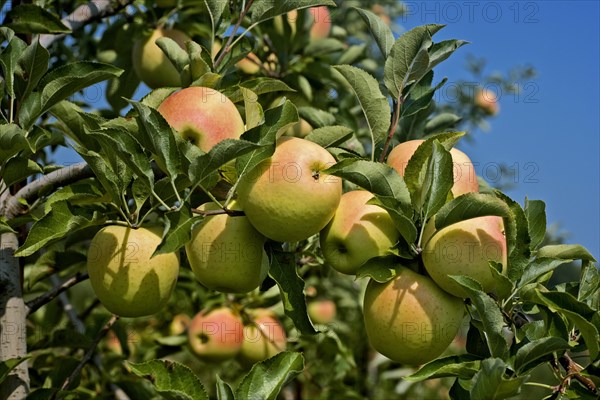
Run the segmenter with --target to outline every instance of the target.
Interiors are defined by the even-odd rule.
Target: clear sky
[[[466,40],[472,43],[460,49],[449,59],[436,68],[436,82],[446,75],[450,81],[470,78],[465,69],[467,54],[487,59],[486,73],[506,72],[513,66],[531,64],[537,69],[538,77],[530,82],[522,96],[504,94],[500,99],[500,114],[491,120],[491,130],[487,132],[475,132],[474,144],[466,143],[460,146],[479,165],[478,174],[494,180],[495,163],[504,163],[518,169],[519,174],[516,187],[506,193],[522,205],[525,197],[544,200],[547,204],[548,223],[560,223],[561,229],[570,232],[568,243],[580,243],[589,249],[596,258],[600,259],[600,100],[600,1],[499,1],[495,2],[475,1],[407,1],[408,15],[399,21],[406,30],[427,23],[439,23],[448,25],[434,37],[434,41],[453,38]]]
[[[522,205],[525,197],[544,200],[547,205],[548,223],[559,223],[562,230],[570,232],[569,243],[580,243],[589,249],[596,258],[600,258],[600,103],[600,1],[586,1],[407,1],[408,15],[397,21],[407,29],[427,23],[448,24],[435,36],[434,41],[453,38],[466,40],[472,43],[460,49],[449,59],[436,68],[436,81],[446,76],[452,81],[470,78],[465,69],[467,54],[487,59],[486,74],[497,71],[504,73],[514,66],[532,64],[539,75],[525,86],[521,96],[503,95],[500,99],[501,110],[499,115],[491,120],[491,131],[475,133],[476,142],[460,145],[478,165],[477,174],[493,179],[499,162],[511,166],[519,172],[515,188],[506,192]],[[58,160],[75,162],[73,155],[61,151]],[[101,86],[95,86],[97,94],[89,90],[86,96],[102,96]]]

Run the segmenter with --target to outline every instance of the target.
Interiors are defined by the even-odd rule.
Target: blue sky
[[[457,80],[470,78],[465,69],[467,54],[487,59],[486,75],[496,71],[504,73],[514,66],[532,64],[539,75],[527,85],[522,96],[504,95],[500,98],[501,113],[491,120],[491,130],[487,132],[474,132],[475,143],[465,143],[460,146],[478,165],[477,174],[494,178],[495,166],[501,163],[511,166],[519,172],[515,188],[507,191],[508,195],[522,204],[525,198],[545,200],[549,223],[559,223],[562,230],[570,232],[568,243],[580,243],[589,249],[596,258],[600,258],[600,119],[599,114],[600,80],[600,30],[600,1],[588,1],[497,2],[441,1],[407,1],[408,15],[397,21],[407,30],[426,23],[439,23],[448,25],[434,37],[435,41],[453,38],[466,40],[472,43],[460,49],[447,61],[436,67],[436,81],[445,76],[449,78],[449,84]],[[72,154],[61,152],[59,159],[63,162],[75,162]],[[96,87],[98,101],[103,93]]]
[[[523,205],[524,197],[539,199],[546,201],[548,222],[557,223],[570,234],[568,242],[583,244],[598,259],[600,255],[600,116],[600,64],[600,6],[598,1],[484,2],[451,1],[431,2],[416,1],[407,3],[409,15],[399,21],[406,30],[425,23],[439,23],[448,25],[434,37],[434,41],[453,38],[467,40],[470,44],[460,49],[449,59],[436,68],[436,82],[446,75],[450,81],[470,78],[465,69],[467,54],[487,59],[486,74],[497,71],[505,73],[513,66],[531,64],[537,69],[538,77],[530,82],[522,96],[503,95],[500,99],[500,114],[491,120],[491,130],[487,132],[475,132],[475,143],[465,143],[460,146],[479,165],[478,174],[493,178],[494,164],[502,162],[519,169],[518,185],[506,193]]]

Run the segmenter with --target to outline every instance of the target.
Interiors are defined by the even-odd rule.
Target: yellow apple
[[[507,265],[507,248],[502,217],[492,216],[485,216],[461,221],[436,231],[433,217],[426,225],[423,236],[425,244],[423,248],[422,258],[426,269],[433,280],[445,291],[459,297],[467,297],[467,293],[459,284],[449,277],[449,275],[466,275],[478,281],[486,293],[494,290],[494,279],[489,267],[489,261],[494,261],[502,264],[504,270]]]
[[[335,163],[333,156],[323,147],[304,139],[288,137],[282,137],[277,140],[277,146],[274,154],[241,178],[238,185],[238,200],[247,217],[255,228],[269,239],[282,242],[293,242],[303,240],[317,233],[326,226],[333,216],[340,201],[342,190],[341,179],[323,174],[322,171]]]
[[[441,289],[429,278],[404,267],[399,267],[396,276],[390,282],[380,283],[373,280],[369,281],[365,293],[363,310],[365,327],[369,341],[375,350],[394,361],[411,365],[419,365],[435,359],[451,344],[461,325],[464,309],[462,300],[449,294]]]
[[[207,152],[216,144],[225,139],[238,139],[245,130],[245,126],[241,116],[233,103],[223,94],[213,89],[205,87],[190,87],[181,90],[167,97],[157,109],[172,128],[180,134],[182,138],[191,142],[202,150]]]
[[[214,362],[223,361],[234,357],[241,351],[243,340],[243,324],[240,316],[229,308],[222,307],[212,310],[200,312],[193,318],[188,327],[188,339],[190,347],[193,353],[203,360]]]
[[[400,235],[387,211],[376,205],[366,204],[375,196],[371,193],[363,190],[356,190],[343,194],[334,217],[320,234],[320,244],[326,262],[339,272],[346,274],[356,274],[360,266],[368,260],[375,257],[383,256],[398,242]]]
[[[453,165],[454,184],[451,190],[454,197],[471,192],[479,192],[479,187],[473,163],[465,153],[457,149],[453,148],[449,151],[452,157]],[[417,149],[425,140],[412,140],[398,144],[390,153],[387,160],[387,164],[391,166],[403,177],[407,165],[410,159]]]
[[[257,362],[265,360],[285,350],[287,342],[287,337],[283,327],[272,312],[266,309],[257,309],[251,311],[252,322],[243,327],[243,343],[239,354],[238,359],[242,365],[249,366]]]
[[[263,247],[267,239],[253,227],[245,216],[230,216],[226,214],[220,214],[206,217],[194,227],[191,241],[185,245],[187,257],[193,272],[199,282],[208,288],[227,293],[246,293],[257,288],[267,275],[269,267],[269,259]],[[207,203],[198,208],[202,210],[218,210],[219,206],[214,203]],[[230,209],[239,210],[236,204],[232,203]]]
[[[183,49],[185,49],[185,43],[192,39],[183,32],[175,29],[167,29],[159,28],[154,30],[150,36],[146,36],[136,40],[133,47],[132,58],[134,68],[139,78],[149,87],[153,89],[164,87],[173,87],[182,86],[181,76],[175,67],[155,42],[158,38],[166,37],[172,39]]]
[[[335,319],[337,312],[337,308],[335,302],[328,300],[314,300],[307,305],[308,314],[310,318],[314,323],[321,324],[327,324],[331,322]]]
[[[137,317],[156,313],[166,304],[176,283],[179,269],[179,257],[177,253],[162,254],[151,257],[161,241],[162,227],[133,229],[123,226],[111,225],[103,228],[95,235],[90,244],[87,259],[87,267],[92,287],[99,300],[110,312],[125,317]]]

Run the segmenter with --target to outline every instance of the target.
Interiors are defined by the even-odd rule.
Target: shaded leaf
[[[529,235],[531,240],[530,248],[533,252],[544,240],[546,232],[546,222],[545,203],[540,200],[530,200],[526,198],[525,203],[525,209],[524,209],[528,224]]]
[[[398,265],[393,258],[377,257],[368,260],[364,264],[360,266],[356,274],[356,279],[360,279],[365,277],[369,277],[379,283],[384,283],[393,279],[397,274],[397,269]]]
[[[151,382],[158,393],[163,397],[167,399],[178,399],[201,400],[209,398],[201,382],[191,369],[184,365],[177,362],[164,360],[152,360],[141,363],[135,363],[127,362],[127,365],[133,373]]]
[[[546,337],[541,339],[532,341],[524,345],[517,351],[514,362],[515,372],[519,374],[535,366],[530,364],[540,358],[553,353],[566,350],[570,347],[567,341],[561,338],[555,337]]]
[[[424,380],[452,376],[464,379],[471,379],[480,368],[480,361],[479,357],[467,354],[463,355],[457,355],[436,359],[422,366],[419,370],[403,378],[406,380],[416,382]]]
[[[469,219],[488,215],[503,216],[508,216],[511,212],[503,201],[492,195],[476,193],[467,193],[456,198],[442,206],[437,213],[435,217],[435,228],[439,230],[454,223]]]
[[[191,240],[192,227],[200,218],[194,218],[190,209],[186,204],[179,209],[180,210],[167,212],[165,215],[165,227],[160,245],[156,249],[153,255],[163,254],[176,252]]]
[[[315,129],[304,138],[315,143],[316,143],[325,148],[338,146],[344,142],[352,137],[353,133],[352,129],[342,126],[336,125],[338,126],[328,126],[320,128]]]
[[[377,15],[370,11],[354,7],[355,11],[356,10],[367,25],[371,34],[375,40],[383,55],[383,59],[387,58],[395,41],[394,36],[389,26]]]
[[[11,371],[15,369],[19,365],[28,359],[30,357],[20,357],[18,358],[12,358],[4,361],[0,361],[0,384],[7,378]]]
[[[6,25],[18,33],[47,33],[52,34],[69,33],[72,31],[61,22],[60,18],[46,10],[34,4],[20,4],[11,8],[4,22]]]
[[[538,249],[537,257],[543,257],[566,260],[578,259],[587,261],[596,262],[595,258],[589,253],[587,249],[580,245],[562,244],[555,245],[548,245]]]
[[[300,373],[304,368],[304,359],[301,353],[286,352],[282,352],[271,358],[254,365],[249,373],[244,378],[237,389],[235,397],[239,399],[258,400],[267,400],[276,399],[281,389],[285,383]]]
[[[216,377],[216,389],[217,399],[220,400],[235,400],[234,394],[232,389],[230,385],[222,380],[220,376],[218,374]]]
[[[506,369],[505,363],[499,358],[485,359],[481,363],[481,370],[477,372],[473,379],[473,386],[471,390],[471,398],[474,400],[489,400],[504,399],[518,394],[522,385],[527,377],[507,378],[505,373]]]

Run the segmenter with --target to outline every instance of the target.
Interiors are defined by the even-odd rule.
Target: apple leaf
[[[244,378],[238,387],[235,394],[235,398],[242,399],[251,399],[272,400],[276,399],[282,387],[290,380],[304,370],[304,359],[302,353],[290,352],[282,352],[269,359],[258,363],[253,366],[251,370]]]
[[[269,246],[268,250],[270,262],[269,276],[276,282],[281,293],[281,298],[284,308],[285,313],[293,322],[295,327],[303,334],[313,335],[317,333],[312,324],[307,314],[306,299],[304,293],[304,282],[297,272],[293,255],[275,250]]]
[[[440,63],[448,58],[456,50],[464,45],[469,44],[469,42],[462,40],[451,39],[432,44],[428,51],[429,51],[429,69],[433,68]]]
[[[216,375],[216,389],[217,399],[220,400],[235,400],[235,397],[233,391],[231,387],[228,383],[224,382],[219,375]]]
[[[8,160],[20,152],[30,148],[30,145],[26,136],[27,132],[22,129],[18,126],[14,124],[2,124],[0,127],[0,166],[5,164],[7,160]]]
[[[395,207],[390,207],[389,205],[385,204],[377,197],[372,199],[366,204],[371,204],[380,206],[387,211],[391,218],[394,224],[407,244],[412,244],[416,241],[418,233],[416,226],[412,219],[403,214],[400,210]],[[410,255],[411,260],[414,255]]]
[[[597,266],[588,261],[582,261],[582,269],[581,280],[577,298],[580,301],[587,301],[590,306],[595,309],[598,309],[600,304],[600,271]]]
[[[289,91],[293,92],[296,91],[287,85],[287,84],[280,80],[271,78],[263,77],[249,80],[240,83],[238,86],[234,86],[223,91],[232,102],[236,103],[242,101],[244,98],[241,88],[249,89],[257,95],[276,92]]]
[[[326,111],[315,108],[313,107],[303,106],[298,108],[299,116],[304,119],[314,128],[316,128],[334,125],[336,122],[336,117],[332,114]]]
[[[556,337],[545,337],[545,338],[534,340],[520,347],[515,356],[514,364],[515,372],[519,375],[536,366],[532,362],[540,358],[553,353],[556,352],[564,351],[570,348],[569,343],[564,339]]]
[[[384,82],[394,99],[400,99],[405,87],[413,82],[420,80],[430,69],[430,59],[427,49],[432,45],[431,36],[444,27],[444,25],[432,24],[416,27],[400,36],[394,43],[386,60],[384,70]]]
[[[34,4],[20,4],[10,8],[3,24],[12,29],[17,33],[29,34],[40,33],[56,34],[65,33],[70,33],[71,31],[68,27],[63,24],[60,18],[46,10]]]
[[[323,171],[323,173],[337,176],[353,183],[369,191],[378,197],[383,204],[393,209],[401,209],[407,216],[412,217],[412,210],[410,196],[407,186],[401,176],[391,167],[385,164],[361,159],[344,159],[331,167]]]
[[[162,37],[156,40],[156,44],[162,51],[180,74],[181,81],[184,87],[188,85],[192,81],[190,66],[190,58],[186,50],[182,49],[177,42],[170,38],[166,37]]]
[[[360,266],[356,274],[356,280],[363,278],[368,277],[379,283],[385,283],[393,279],[398,274],[396,269],[398,265],[397,261],[392,258],[387,257],[377,257],[370,259]]]
[[[34,174],[43,173],[43,170],[39,164],[30,159],[22,157],[13,157],[5,165],[2,177],[5,185],[10,186]]]
[[[220,24],[222,15],[225,13],[228,4],[228,0],[203,0],[210,17],[211,23],[212,33],[214,38],[217,31],[217,29]]]
[[[540,200],[530,200],[526,198],[525,201],[525,214],[527,219],[529,235],[531,239],[530,248],[533,252],[543,241],[546,233],[546,222],[545,203]]]
[[[444,148],[438,141],[433,141],[433,152],[429,160],[426,176],[425,185],[426,198],[424,206],[424,212],[426,216],[434,215],[445,203],[449,193],[454,183],[453,176],[453,166],[452,157],[449,151]]]
[[[23,54],[27,46],[25,42],[14,34],[10,29],[2,27],[0,31],[3,35],[3,38],[8,42],[0,54],[0,64],[3,74],[5,89],[11,97],[15,97],[14,85],[15,81],[14,76],[18,69],[18,63],[19,59]]]
[[[190,368],[178,362],[165,360],[152,360],[141,363],[136,363],[126,362],[126,364],[131,370],[135,374],[149,381],[160,395],[166,399],[189,400],[198,400],[209,399],[208,395],[199,379]]]
[[[508,350],[508,345],[502,333],[505,324],[502,313],[498,305],[490,296],[483,292],[480,284],[472,278],[465,276],[457,276],[451,275],[450,277],[460,284],[463,289],[467,291],[468,295],[481,318],[491,356],[496,357],[504,357]]]
[[[587,249],[580,245],[564,244],[559,244],[555,245],[548,245],[538,249],[537,257],[545,257],[564,260],[577,259],[594,262],[596,262],[595,258],[589,253]]]
[[[415,382],[430,379],[453,376],[463,379],[471,379],[480,368],[480,358],[469,354],[465,354],[463,355],[455,355],[437,359],[430,362],[424,365],[417,371],[410,375],[403,377],[404,380]]]
[[[325,6],[336,7],[336,3],[332,0],[305,0],[283,1],[261,0],[255,0],[251,9],[252,14],[251,19],[251,24],[257,24],[296,9],[300,9],[324,5]]]
[[[353,136],[353,130],[344,126],[337,125],[335,126],[328,126],[320,128],[315,129],[305,137],[305,139],[313,142],[325,148],[337,146],[341,144]]]
[[[515,283],[512,281],[505,275],[502,272],[503,267],[501,263],[490,261],[489,260],[488,264],[495,283],[494,282],[495,287],[494,292],[498,297],[500,299],[505,299],[509,297],[513,291],[515,287]]]
[[[81,181],[63,187],[57,190],[44,201],[44,213],[48,213],[51,209],[53,204],[60,201],[67,201],[71,204],[81,204],[101,202],[104,196],[104,195],[101,185],[96,180],[87,180]]]
[[[394,36],[389,26],[379,17],[374,13],[370,11],[355,7],[354,10],[356,10],[367,25],[371,34],[375,40],[383,55],[384,59],[387,58],[395,41]]]
[[[181,173],[181,159],[183,158],[178,148],[175,137],[176,134],[158,111],[140,102],[131,101],[133,107],[138,113],[138,121],[141,129],[138,139],[142,145],[153,154],[156,155],[158,161],[166,167],[166,172],[173,182],[177,175]]]
[[[187,205],[183,205],[179,210],[167,212],[165,215],[165,226],[162,237],[162,241],[156,249],[152,256],[163,254],[176,252],[191,240],[192,226],[201,219],[197,216],[195,219],[190,209]]]
[[[435,116],[428,121],[425,125],[424,130],[425,134],[429,134],[442,131],[448,129],[454,128],[458,122],[462,120],[462,118],[452,113],[442,113]]]
[[[82,208],[70,207],[66,201],[59,201],[53,205],[52,210],[40,219],[34,223],[24,243],[15,253],[15,257],[25,257],[31,255],[47,245],[51,242],[62,238],[79,230],[104,223],[108,219],[97,212],[91,212]]]
[[[20,357],[18,358],[13,358],[1,361],[0,364],[0,384],[7,378],[11,371],[15,369],[19,365],[28,359],[30,357]]]
[[[35,41],[25,49],[19,59],[18,64],[20,68],[20,73],[21,79],[26,83],[20,95],[24,99],[29,95],[37,85],[42,77],[48,70],[49,52],[37,41]]]
[[[351,65],[357,63],[366,58],[366,54],[365,54],[367,47],[368,47],[366,43],[362,44],[352,45],[346,48],[344,52],[337,61],[339,65],[340,64],[346,64]]]
[[[251,129],[263,123],[264,117],[264,112],[262,107],[258,100],[258,95],[252,91],[246,88],[241,87],[241,89],[244,99],[245,118],[246,124],[246,130]]]
[[[559,266],[573,261],[572,259],[558,259],[551,258],[537,257],[536,259],[527,265],[519,281],[518,286],[522,287],[529,283],[533,282],[540,277],[545,274],[555,269]]]
[[[481,363],[481,369],[477,372],[473,378],[473,385],[470,392],[472,400],[496,400],[503,399],[517,395],[520,391],[521,387],[527,378],[527,376],[523,376],[511,378],[506,378],[506,364],[499,358],[484,359]]]
[[[4,216],[0,216],[0,235],[6,233],[16,233],[7,222],[6,218]]]
[[[438,84],[433,87],[431,86],[431,82],[424,82],[422,81],[430,76],[433,77],[433,72],[431,71],[413,87],[409,95],[402,108],[402,116],[405,117],[417,114],[419,112],[429,107],[436,91],[440,88],[447,82],[447,78],[442,79]],[[422,86],[422,82],[428,84]]]
[[[466,193],[458,197],[447,203],[439,209],[435,216],[435,226],[438,231],[445,227],[461,221],[487,215],[504,216],[510,215],[510,210],[503,201],[492,195],[477,193]]]
[[[365,116],[369,132],[371,136],[371,143],[372,147],[371,151],[373,159],[377,146],[386,139],[391,119],[391,111],[389,101],[382,93],[377,80],[367,72],[356,67],[348,65],[336,65],[333,68],[340,73],[350,86],[354,92]]]

